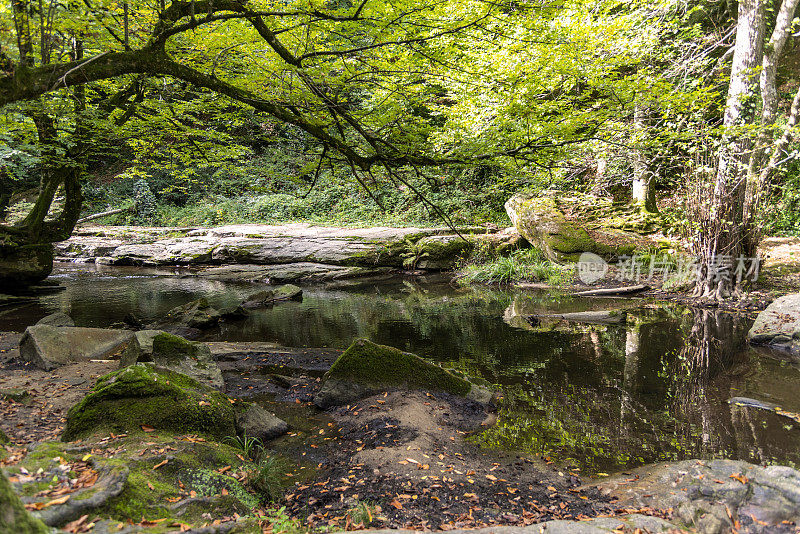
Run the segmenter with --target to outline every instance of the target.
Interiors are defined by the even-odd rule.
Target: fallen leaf
[[[155,465],[154,465],[152,469],[155,470],[167,464],[168,463],[168,459],[166,459],[161,462]]]
[[[141,425],[141,429],[145,432],[149,433],[155,431],[155,428],[151,427],[147,425]]]

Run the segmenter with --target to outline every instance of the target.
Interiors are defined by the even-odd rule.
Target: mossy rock
[[[491,393],[448,371],[413,354],[401,351],[397,348],[376,344],[365,339],[358,339],[336,360],[331,368],[323,377],[323,385],[313,401],[319,406],[325,408],[350,402],[389,387],[442,391],[488,403],[491,397]]]
[[[91,393],[68,411],[66,427],[62,436],[63,441],[70,441],[97,432],[139,432],[142,425],[174,432],[199,433],[221,438],[236,435],[235,414],[228,398],[218,391],[182,374],[147,364],[137,364],[101,377]]]
[[[50,529],[41,521],[30,515],[25,509],[19,498],[13,490],[5,475],[0,469],[0,532],[4,533],[25,534],[49,533]]]
[[[0,446],[10,443],[10,439],[0,428]]]
[[[506,210],[518,232],[536,248],[541,250],[551,261],[562,262],[576,262],[582,252],[594,253],[608,259],[623,255],[631,254],[637,247],[635,237],[619,230],[607,229],[596,229],[590,230],[578,221],[567,218],[559,206],[554,193],[540,196],[516,195],[506,202]]]
[[[181,337],[166,332],[162,332],[155,335],[152,339],[152,360],[155,365],[186,375],[206,385],[219,389],[224,389],[224,382],[221,371],[213,359],[210,349],[206,344],[189,341]]]

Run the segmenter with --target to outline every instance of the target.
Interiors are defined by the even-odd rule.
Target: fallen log
[[[651,288],[647,285],[637,285],[633,286],[629,286],[612,288],[605,288],[580,292],[573,294],[576,296],[606,296],[630,294],[644,291]]]
[[[111,210],[104,212],[93,214],[83,218],[77,220],[75,224],[79,224],[108,216],[115,215],[121,213],[132,211],[134,209],[134,205],[132,205],[127,207]]]

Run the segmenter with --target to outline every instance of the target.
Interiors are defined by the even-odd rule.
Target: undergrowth
[[[457,277],[461,282],[468,283],[504,284],[515,282],[539,282],[554,286],[561,286],[570,283],[574,268],[560,265],[547,259],[542,252],[536,249],[530,248],[514,251],[507,255],[494,255],[480,252],[464,263],[458,268]]]

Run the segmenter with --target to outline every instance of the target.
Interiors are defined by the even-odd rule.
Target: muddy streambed
[[[407,350],[490,381],[503,390],[504,397],[495,425],[469,438],[486,447],[530,452],[587,474],[610,473],[656,461],[692,458],[732,458],[760,464],[777,463],[796,467],[800,462],[800,424],[769,411],[728,404],[730,397],[747,397],[780,405],[785,411],[800,412],[800,369],[788,362],[757,353],[743,341],[753,317],[690,308],[645,299],[587,299],[546,292],[456,286],[444,277],[396,279],[388,282],[304,287],[303,302],[288,302],[255,312],[244,321],[225,323],[203,335],[206,341],[268,341],[291,347],[346,348],[356,336]],[[59,265],[50,279],[65,287],[24,306],[0,309],[0,331],[20,331],[43,316],[61,310],[71,315],[78,326],[110,327],[132,314],[144,322],[158,319],[170,309],[202,296],[218,307],[234,306],[259,286],[204,280],[187,271],[70,265]],[[621,310],[627,318],[617,324],[590,324],[570,322],[545,316],[591,310]]]

